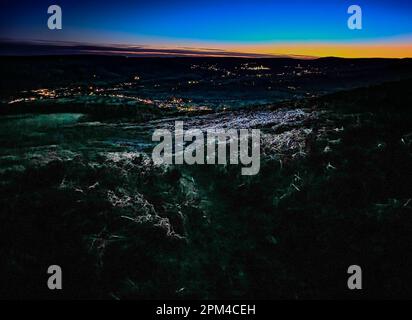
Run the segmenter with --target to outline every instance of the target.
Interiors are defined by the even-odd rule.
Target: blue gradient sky
[[[346,1],[338,0],[311,1],[295,0],[282,1],[268,0],[220,0],[163,0],[141,1],[119,0],[111,2],[95,1],[16,1],[2,0],[0,14],[0,37],[9,39],[71,41],[105,44],[134,44],[156,46],[180,46],[229,48],[267,48],[274,45],[291,43],[305,45],[305,44],[358,45],[392,43],[406,47],[411,44],[412,34],[412,1],[398,0],[387,1],[379,0]],[[51,31],[47,29],[47,7],[52,4],[59,4],[63,11],[63,31]],[[350,4],[359,4],[363,11],[363,30],[354,31],[348,29],[346,23],[348,16],[346,11]]]

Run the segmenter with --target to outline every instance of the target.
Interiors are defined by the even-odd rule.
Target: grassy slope
[[[400,82],[295,103],[326,112],[317,123],[311,124],[314,134],[308,144],[308,156],[297,161],[286,157],[263,159],[260,175],[242,178],[237,167],[182,167],[163,169],[154,167],[143,157],[120,154],[111,158],[97,153],[82,154],[72,158],[57,157],[54,161],[21,164],[1,173],[0,204],[2,211],[0,218],[1,267],[8,280],[1,287],[0,295],[10,297],[57,297],[45,288],[46,269],[49,264],[59,264],[63,267],[66,297],[175,298],[289,298],[354,297],[346,288],[346,268],[352,264],[362,265],[364,272],[364,297],[412,297],[412,257],[411,174],[411,120],[409,82]],[[324,152],[327,145],[331,152]]]

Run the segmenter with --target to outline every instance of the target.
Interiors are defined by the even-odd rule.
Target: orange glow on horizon
[[[346,58],[412,58],[412,43],[396,43],[360,44],[322,43],[293,43],[289,44],[281,43],[283,44],[259,45],[238,45],[224,48],[228,51],[258,54],[285,55],[294,55],[310,57],[326,57],[330,56]]]
[[[348,43],[340,42],[316,42],[250,43],[246,44],[238,43],[228,43],[181,41],[183,42],[171,41],[164,41],[141,43],[127,43],[123,44],[109,43],[104,45],[91,43],[95,48],[83,50],[90,53],[137,56],[148,56],[152,55],[161,56],[182,56],[237,57],[266,57],[275,56],[292,57],[306,59],[322,57],[361,58],[412,58],[412,37],[407,40],[399,41],[388,41]],[[73,42],[73,44],[82,44]]]

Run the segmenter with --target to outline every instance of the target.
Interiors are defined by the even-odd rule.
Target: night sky
[[[197,51],[202,55],[213,52],[293,55],[316,56],[373,57],[412,57],[412,1],[391,0],[344,1],[340,0],[314,1],[292,0],[285,1],[263,0],[220,0],[169,0],[133,1],[119,0],[111,2],[95,1],[16,1],[2,0],[0,7],[0,39],[24,42],[41,40],[54,45],[77,43],[99,46],[116,46],[123,49],[132,46],[143,48],[158,49],[165,53],[170,49]],[[63,30],[53,31],[47,28],[47,7],[52,4],[59,4],[63,9]],[[350,30],[347,26],[348,13],[347,8],[352,4],[360,5],[363,12],[363,30]],[[131,49],[129,54],[140,54]],[[25,54],[30,54],[30,49],[25,49]],[[115,51],[102,48],[101,51]],[[15,49],[10,48],[10,54]]]

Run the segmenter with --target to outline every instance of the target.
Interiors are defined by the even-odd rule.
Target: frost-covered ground
[[[368,297],[411,297],[411,238],[412,142],[410,110],[401,105],[410,98],[397,83],[394,95],[392,110],[379,101],[370,106],[371,97],[380,97],[376,92],[350,92],[350,105],[346,96],[332,96],[325,100],[299,101],[287,105],[201,114],[192,112],[162,115],[144,121],[123,117],[101,119],[79,114],[35,114],[2,117],[0,129],[0,244],[1,268],[8,276],[0,289],[0,297],[47,297],[51,294],[42,281],[47,266],[57,263],[63,267],[65,276],[65,298],[178,298],[218,299],[223,298],[344,298],[348,295],[345,280],[340,287],[335,280],[345,278],[348,265],[359,263],[368,271],[368,286],[363,293]],[[150,155],[153,146],[151,135],[156,128],[174,129],[175,120],[183,120],[186,128],[217,129],[247,128],[261,129],[261,170],[257,176],[243,177],[237,165],[195,166],[161,166],[153,164]],[[391,91],[385,87],[385,100]]]

